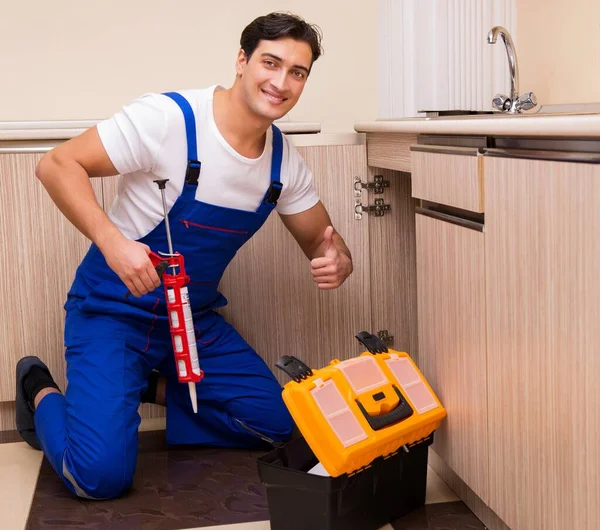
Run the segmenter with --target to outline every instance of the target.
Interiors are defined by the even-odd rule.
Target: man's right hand
[[[140,297],[152,291],[161,285],[161,281],[148,255],[151,250],[147,245],[128,239],[120,233],[108,242],[105,241],[100,248],[109,266],[119,277],[128,288],[132,295],[136,297]]]

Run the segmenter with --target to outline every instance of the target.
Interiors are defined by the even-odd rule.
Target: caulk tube
[[[199,360],[193,320],[189,298],[188,290],[186,286],[181,288],[181,294],[182,306],[184,314],[186,335],[187,335],[189,358],[191,369],[195,375],[200,376],[201,372],[199,364]],[[197,413],[197,399],[195,382],[189,382],[188,385],[190,396],[194,413]]]

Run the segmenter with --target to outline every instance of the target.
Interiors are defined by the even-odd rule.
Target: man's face
[[[280,118],[286,114],[295,106],[305,86],[312,60],[312,52],[309,44],[288,38],[271,41],[261,40],[248,61],[242,49],[238,54],[236,66],[237,72],[241,77],[242,92],[245,102],[254,113],[262,118],[272,121]]]

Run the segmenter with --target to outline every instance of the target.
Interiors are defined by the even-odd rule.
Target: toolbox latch
[[[368,351],[374,354],[380,353],[384,353],[388,352],[387,346],[383,340],[379,337],[365,331],[361,331],[355,336],[361,344],[362,344],[366,347]]]
[[[396,407],[391,411],[385,414],[378,416],[374,416],[369,414],[362,403],[357,398],[356,402],[359,408],[368,422],[371,428],[375,431],[379,430],[399,422],[413,415],[413,409],[403,397],[399,389],[393,384],[393,389],[398,397],[399,401]]]
[[[292,356],[284,355],[276,362],[276,366],[288,375],[296,382],[300,382],[313,374],[312,370],[304,363],[298,359]]]

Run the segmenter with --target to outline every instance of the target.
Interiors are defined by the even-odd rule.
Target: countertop
[[[600,112],[583,112],[576,114],[533,114],[511,115],[503,114],[462,116],[450,117],[385,119],[370,121],[360,121],[355,123],[354,127],[357,132],[364,133],[444,134],[465,135],[492,135],[566,137],[600,137]]]
[[[102,120],[80,120],[78,121],[26,121],[0,122],[0,141],[45,140],[65,140],[75,137]],[[312,134],[321,132],[321,124],[317,122],[299,122],[282,120],[275,123],[281,130],[285,134]]]
[[[35,153],[46,152],[63,142],[81,133],[99,122],[99,120],[83,120],[79,121],[54,121],[0,122],[0,153]],[[275,123],[295,146],[301,147],[339,145],[364,145],[366,141],[366,135],[354,132],[330,133],[321,133],[321,124],[317,122],[301,122],[282,120]]]

